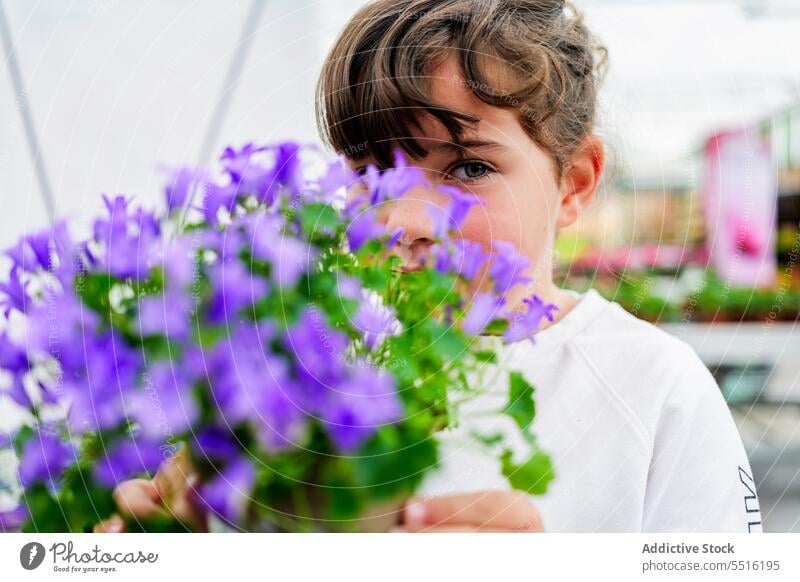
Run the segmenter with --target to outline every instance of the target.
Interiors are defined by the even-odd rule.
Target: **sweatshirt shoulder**
[[[576,345],[580,347],[587,355],[616,370],[628,368],[648,372],[646,376],[660,375],[669,370],[705,367],[694,349],[686,342],[651,323],[640,319],[626,310],[618,303],[598,297],[600,304],[597,309],[597,315],[574,339]]]
[[[604,304],[598,308],[596,317],[572,341],[572,348],[608,391],[625,404],[651,442],[654,437],[655,427],[665,408],[676,405],[690,409],[704,399],[722,399],[713,377],[694,349],[687,342],[628,312],[617,303],[600,298]]]

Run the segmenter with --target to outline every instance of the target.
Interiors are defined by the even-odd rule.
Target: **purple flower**
[[[273,204],[281,187],[291,192],[300,192],[303,186],[303,177],[299,154],[301,147],[293,142],[284,142],[276,146],[256,147],[248,143],[238,152],[230,147],[226,149],[222,157],[223,165],[237,187],[236,196],[251,195],[269,206]],[[275,158],[273,163],[267,167],[259,154],[266,151],[272,151]]]
[[[21,266],[15,265],[9,273],[9,277],[7,282],[0,282],[0,307],[3,311],[4,316],[8,318],[12,308],[22,313],[26,313],[26,307],[31,301],[27,294],[26,290],[28,283],[23,283],[21,277]],[[5,294],[5,298],[1,297]]]
[[[328,434],[339,452],[348,453],[358,449],[381,425],[395,422],[402,417],[403,409],[396,392],[393,377],[365,366],[351,369],[349,377],[334,387],[329,388],[319,409],[319,415]]]
[[[208,224],[212,226],[218,225],[220,221],[220,210],[223,209],[229,214],[233,212],[237,202],[237,192],[235,184],[221,187],[211,183],[204,183],[204,189],[203,200],[201,208],[205,219]]]
[[[246,235],[239,229],[234,227],[230,227],[220,232],[208,233],[204,239],[209,248],[216,252],[218,259],[216,264],[227,263],[240,260],[242,250],[246,243]]]
[[[15,245],[4,252],[16,266],[27,272],[34,272],[40,268],[49,271],[53,268],[53,252],[60,254],[72,247],[70,239],[64,221],[57,221],[52,227],[33,234],[27,235],[19,239]]]
[[[438,239],[445,239],[448,237],[450,222],[447,210],[431,202],[426,202],[426,211],[431,221],[431,232],[434,237]]]
[[[258,440],[262,447],[269,452],[278,451],[293,446],[301,446],[308,435],[308,419],[305,410],[300,406],[301,390],[297,382],[284,375],[281,380],[263,382],[256,396],[259,402],[259,406],[251,423],[255,425]]]
[[[366,192],[350,204],[354,207],[360,207],[365,204],[372,205],[381,200],[380,192],[380,183],[382,174],[375,164],[368,164],[363,174],[358,175],[359,180],[366,188]]]
[[[24,443],[18,470],[21,484],[26,489],[37,483],[44,483],[53,489],[60,479],[65,469],[76,461],[77,452],[71,444],[63,441],[54,434],[39,430]]]
[[[409,165],[401,149],[394,149],[394,167],[384,170],[376,180],[375,171],[369,172],[368,180],[370,203],[374,205],[401,197],[416,186],[427,185],[423,171],[418,167]]]
[[[371,350],[377,345],[382,337],[388,334],[396,333],[399,324],[391,307],[373,304],[373,303],[365,300],[359,307],[352,321],[354,326],[360,331],[363,336],[367,348]]]
[[[235,329],[227,341],[220,342],[210,353],[210,384],[213,397],[221,418],[227,426],[247,420],[251,421],[263,446],[269,450],[279,449],[295,442],[305,436],[305,418],[302,410],[296,401],[298,391],[294,382],[290,377],[288,363],[265,349],[273,335],[272,329],[259,324],[243,323]]]
[[[343,372],[343,358],[349,343],[347,337],[340,332],[329,327],[325,320],[325,315],[314,307],[308,307],[297,322],[287,330],[283,345],[295,361],[298,373],[305,382],[311,387],[316,382],[337,382]]]
[[[214,291],[208,310],[209,320],[214,323],[219,323],[235,317],[241,309],[252,305],[265,296],[269,288],[267,281],[259,276],[254,276],[237,258],[215,264],[210,270],[210,276]]]
[[[136,421],[143,435],[151,439],[166,439],[177,433],[186,432],[199,417],[199,410],[191,391],[192,384],[181,368],[170,362],[162,361],[151,365],[143,379],[144,388],[129,391],[124,397],[130,417]]]
[[[165,187],[164,193],[168,214],[177,209],[183,208],[191,199],[196,188],[208,178],[208,173],[202,170],[185,167],[174,168],[160,165],[159,169],[164,173],[168,175],[169,180]]]
[[[224,169],[230,176],[232,180],[237,182],[241,181],[248,170],[253,164],[252,160],[253,156],[261,152],[265,151],[266,147],[258,147],[251,143],[247,143],[238,151],[230,147],[225,148],[220,158]]]
[[[211,390],[220,414],[226,424],[233,424],[249,419],[258,424],[258,429],[274,430],[275,438],[272,443],[277,447],[283,442],[301,434],[304,428],[303,413],[293,399],[293,384],[290,379],[288,366],[284,360],[265,350],[265,345],[269,340],[269,336],[253,328],[252,324],[242,324],[227,341],[220,342],[214,351],[214,369]]]
[[[282,288],[293,287],[303,273],[307,272],[316,256],[316,251],[304,242],[289,236],[284,236],[270,229],[256,229],[254,233],[252,248],[253,255],[262,260],[270,262],[272,267],[271,276]]]
[[[229,430],[220,427],[212,426],[210,427],[202,428],[197,432],[196,437],[192,445],[193,450],[196,457],[213,461],[223,461],[232,458],[238,452],[239,448],[234,436]]]
[[[28,510],[25,506],[21,505],[12,509],[0,511],[0,532],[4,533],[19,532],[23,524],[28,520],[29,516]]]
[[[336,159],[328,165],[326,171],[317,182],[318,190],[316,201],[326,203],[334,202],[336,194],[340,189],[348,187],[358,179],[358,176],[351,170],[343,159]]]
[[[100,455],[93,469],[93,476],[101,484],[111,489],[121,482],[146,472],[152,478],[164,458],[159,441],[136,438],[123,437],[122,439],[114,443]]]
[[[83,342],[84,337],[91,337],[99,324],[99,318],[95,312],[85,307],[73,293],[51,294],[47,301],[34,307],[27,316],[25,323],[26,344],[30,351],[51,355],[57,359],[66,372],[85,368],[85,356]]]
[[[83,362],[72,361],[66,366],[62,359],[62,387],[65,402],[69,409],[68,418],[71,429],[80,432],[115,428],[126,420],[124,407],[122,403],[122,395],[137,388],[141,356],[110,330],[99,336],[90,336],[81,340]]]
[[[160,266],[163,272],[166,288],[172,290],[184,290],[193,282],[196,275],[196,253],[199,243],[192,240],[191,235],[177,237],[165,242],[155,255],[155,265]]]
[[[191,322],[191,316],[193,309],[193,302],[190,296],[177,292],[169,292],[165,295],[153,296],[147,296],[140,299],[138,305],[138,313],[139,331],[143,336],[158,335],[180,339],[186,338]]]
[[[478,205],[483,205],[483,202],[473,194],[464,192],[456,187],[448,185],[439,185],[439,191],[443,192],[449,196],[451,200],[446,209],[448,220],[448,230],[455,230],[460,229],[464,222],[472,207]]]
[[[531,297],[522,300],[528,306],[524,313],[517,313],[511,314],[508,318],[510,324],[504,335],[504,339],[508,342],[514,342],[529,338],[533,340],[532,335],[539,331],[542,320],[545,318],[552,322],[555,318],[553,312],[559,309],[555,304],[545,304],[536,294]]]
[[[391,249],[398,243],[405,233],[405,230],[401,227],[397,227],[392,233],[386,244],[387,247]]]
[[[507,292],[514,286],[518,284],[528,283],[532,280],[525,275],[531,265],[530,261],[524,256],[519,254],[516,249],[510,242],[495,240],[492,247],[497,251],[494,255],[492,263],[488,272],[493,279],[496,292],[503,294]]]
[[[302,191],[304,183],[301,161],[299,154],[302,149],[300,145],[294,142],[283,142],[272,148],[275,151],[276,157],[274,165],[273,178],[274,182],[283,185],[291,192],[298,193]]]
[[[33,250],[28,243],[28,237],[21,237],[14,246],[5,250],[4,254],[12,260],[14,266],[19,267],[22,271],[29,272],[35,271],[40,265],[40,264]]]
[[[6,370],[16,374],[27,372],[30,367],[30,363],[26,351],[15,343],[8,335],[5,330],[0,333],[0,369]]]
[[[203,485],[200,492],[200,499],[207,508],[221,518],[232,524],[239,524],[245,516],[246,507],[251,498],[256,476],[255,469],[250,461],[242,457],[238,457],[228,464],[222,472],[209,482]]]
[[[117,196],[112,199],[104,196],[109,215],[107,219],[97,219],[94,224],[94,239],[104,245],[104,253],[101,263],[108,273],[116,277],[140,279],[149,276],[148,260],[153,246],[160,234],[160,226],[154,215],[139,209],[133,211],[129,210],[129,203],[123,196]]]
[[[377,222],[377,217],[374,209],[368,209],[356,215],[347,227],[346,233],[350,250],[354,252],[358,251],[363,245],[372,240],[378,239],[385,234],[385,228],[381,223]]]
[[[500,316],[500,309],[505,302],[505,300],[492,294],[485,293],[483,294],[478,294],[474,297],[469,310],[462,323],[462,328],[465,333],[475,336],[483,332],[487,325]]]
[[[21,406],[27,408],[32,406],[33,402],[24,386],[22,373],[11,374],[11,383],[6,391],[0,391],[0,396],[6,394],[14,401]],[[46,397],[49,393],[45,393]]]
[[[362,290],[360,282],[355,278],[337,273],[337,290],[340,297],[352,300],[360,300],[362,297]]]
[[[463,239],[457,239],[439,244],[433,249],[434,267],[443,274],[454,273],[469,281],[478,276],[481,269],[490,257],[483,249],[480,243]]]

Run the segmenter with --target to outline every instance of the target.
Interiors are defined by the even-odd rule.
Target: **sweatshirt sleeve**
[[[754,478],[741,438],[727,404],[712,375],[691,347],[682,343],[675,363],[683,368],[673,379],[675,385],[666,387],[666,393],[655,429],[653,453],[650,463],[644,502],[642,532],[761,532],[761,516]]]

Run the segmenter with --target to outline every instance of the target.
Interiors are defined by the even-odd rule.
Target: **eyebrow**
[[[464,150],[476,149],[499,150],[505,150],[506,146],[498,142],[488,140],[474,139],[468,139],[455,142],[442,142],[430,148],[433,151],[447,151],[459,153],[463,153]]]
[[[509,149],[504,144],[490,140],[474,139],[468,139],[455,142],[442,141],[433,146],[427,147],[428,153],[437,152],[454,153],[457,155],[463,155],[465,150],[476,149],[503,151]],[[370,160],[368,155],[359,159],[350,160],[355,164],[367,164]]]

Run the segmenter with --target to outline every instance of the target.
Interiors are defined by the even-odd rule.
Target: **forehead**
[[[467,124],[462,137],[463,142],[480,141],[490,141],[502,144],[508,144],[526,136],[517,114],[513,108],[504,108],[493,106],[479,99],[472,91],[457,60],[451,56],[430,71],[430,94],[433,100],[444,107],[468,113],[480,119],[476,124]],[[443,125],[430,115],[425,113],[419,120],[419,128],[410,128],[411,137],[417,139],[427,148],[432,148],[443,142],[452,144],[452,137]]]

